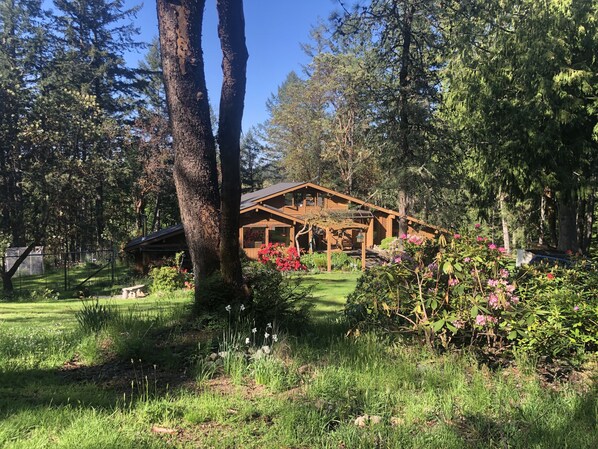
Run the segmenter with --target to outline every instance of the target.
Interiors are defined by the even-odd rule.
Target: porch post
[[[362,246],[361,251],[362,249],[361,258],[362,271],[365,271],[366,267],[366,244],[365,239],[362,239],[361,246]]]
[[[312,254],[313,252],[312,239],[313,241],[313,232],[311,226],[308,231],[308,250],[309,254]]]
[[[265,244],[268,245],[269,243],[269,226],[266,226],[265,229]]]
[[[326,229],[327,249],[327,272],[331,272],[332,261],[331,260],[331,253],[332,247],[331,242],[332,236],[331,232],[329,228]]]
[[[392,237],[393,235],[393,224],[395,216],[393,215],[388,215],[386,223],[386,237]]]
[[[368,228],[366,232],[366,236],[365,240],[366,240],[367,247],[373,247],[374,245],[374,222],[375,218],[371,218],[369,224]]]

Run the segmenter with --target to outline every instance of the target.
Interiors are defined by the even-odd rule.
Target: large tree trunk
[[[157,7],[164,78],[172,128],[173,146],[175,155],[174,176],[181,216],[197,282],[195,296],[197,303],[201,300],[201,281],[219,269],[220,219],[220,199],[217,176],[215,142],[212,130],[201,45],[202,22],[205,0],[157,0]]]
[[[12,282],[12,278],[18,269],[31,252],[35,247],[35,242],[31,243],[17,259],[9,270],[6,270],[5,263],[4,255],[2,255],[2,267],[0,267],[0,274],[2,278],[3,284],[3,291],[7,293],[12,293],[14,288]]]
[[[594,221],[595,197],[595,193],[591,189],[586,198],[581,199],[578,214],[578,240],[581,251],[586,255],[589,251],[591,246]]]
[[[579,246],[577,236],[577,226],[576,222],[577,214],[577,202],[574,194],[569,192],[564,192],[558,198],[558,218],[559,224],[558,249],[562,251],[569,251],[578,252]]]
[[[217,5],[219,20],[218,30],[223,56],[222,64],[223,78],[220,102],[218,136],[222,176],[221,201],[221,238],[220,243],[221,271],[225,282],[240,286],[242,282],[242,275],[239,251],[239,235],[241,186],[240,167],[240,138],[246,86],[246,70],[248,55],[245,42],[245,29],[242,0],[218,0]]]

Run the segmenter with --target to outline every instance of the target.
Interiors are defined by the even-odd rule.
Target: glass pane
[[[269,235],[269,241],[272,243],[281,243],[287,246],[290,244],[290,227],[277,227],[270,230]]]
[[[265,227],[255,227],[251,228],[246,226],[243,230],[243,248],[260,248],[265,242]]]

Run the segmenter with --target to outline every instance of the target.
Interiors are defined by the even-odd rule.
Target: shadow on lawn
[[[134,404],[140,400],[164,396],[184,386],[194,386],[188,373],[198,344],[195,333],[189,333],[187,339],[180,339],[176,342],[167,341],[165,333],[175,332],[175,329],[163,328],[161,332],[148,337],[141,357],[136,354],[113,354],[101,363],[87,365],[79,362],[77,355],[57,368],[9,369],[0,370],[0,420],[24,410],[72,405],[79,407],[110,410],[116,407]]]
[[[466,447],[488,448],[519,447],[523,448],[532,447],[565,447],[594,449],[598,440],[598,427],[596,419],[596,412],[598,405],[598,386],[594,385],[590,391],[581,396],[572,413],[566,415],[563,409],[559,422],[552,425],[550,418],[554,419],[554,415],[547,419],[547,415],[555,410],[533,408],[525,411],[520,408],[515,408],[511,414],[505,414],[504,418],[500,420],[493,419],[483,414],[466,415],[455,427],[457,433],[469,445]]]

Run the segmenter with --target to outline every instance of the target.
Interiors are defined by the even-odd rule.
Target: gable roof
[[[400,217],[398,212],[359,199],[310,182],[283,182],[252,192],[242,195],[240,206],[240,213],[246,213],[255,208],[268,212],[299,223],[305,222],[301,217],[288,215],[281,210],[263,203],[265,200],[303,188],[312,188],[363,206],[372,209],[378,210],[389,215]],[[125,251],[129,251],[154,241],[185,232],[181,223],[161,230],[148,235],[144,237],[138,237],[130,241],[125,247]],[[409,221],[440,232],[449,233],[449,231],[440,227],[435,226],[410,216],[403,217]]]
[[[276,196],[281,195],[303,188],[312,188],[363,206],[372,209],[378,210],[389,215],[393,215],[397,217],[401,217],[398,211],[391,210],[359,199],[310,182],[305,182],[301,183],[280,183],[258,191],[254,192],[255,196],[252,200],[253,204],[260,202],[260,203]],[[416,218],[406,215],[404,218],[414,223],[436,230],[449,234],[449,231],[440,227],[432,225]],[[242,204],[241,208],[244,208]]]

